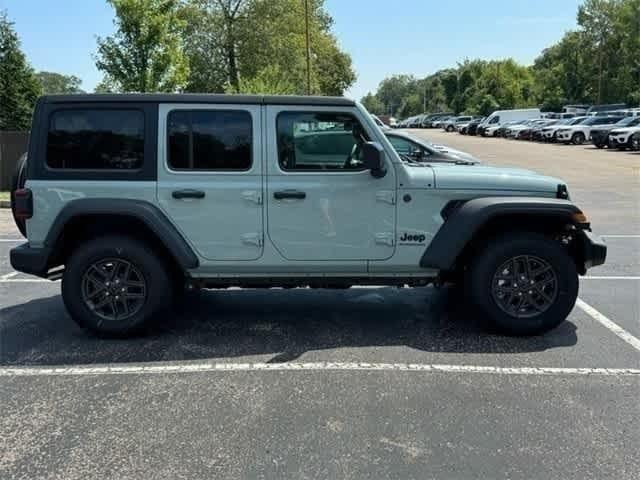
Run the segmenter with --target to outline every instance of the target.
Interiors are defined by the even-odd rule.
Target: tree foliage
[[[7,18],[6,12],[0,12],[0,130],[26,130],[30,127],[33,108],[37,99],[41,92],[41,88],[33,70],[27,61],[21,49],[20,42],[11,22]]]
[[[85,93],[80,87],[82,82],[81,79],[73,75],[64,75],[59,73],[43,71],[37,72],[37,77],[42,89],[42,94],[68,94]]]
[[[107,0],[115,10],[115,21],[116,33],[112,36],[98,39],[98,48],[96,56],[96,65],[105,75],[105,84],[119,91],[130,92],[172,92],[182,90],[187,82],[189,70],[187,59],[183,51],[182,33],[186,24],[180,13],[181,2],[177,0]]]
[[[566,33],[560,41],[542,51],[532,66],[523,66],[511,59],[489,61],[479,60],[465,60],[454,68],[439,71],[423,79],[405,75],[395,75],[382,81],[376,93],[365,97],[368,104],[376,105],[375,99],[381,102],[383,111],[404,117],[420,113],[450,110],[483,115],[500,108],[539,106],[547,110],[559,110],[563,105],[571,103],[626,103],[632,105],[640,105],[640,0],[585,0],[577,12],[578,29]]]
[[[187,0],[183,15],[188,19],[185,34],[185,46],[192,70],[186,90],[196,92],[245,92],[266,89],[270,92],[302,94],[307,92],[306,37],[304,3],[299,0]],[[337,42],[331,31],[332,20],[324,8],[322,0],[309,0],[309,21],[311,53],[311,92],[315,94],[332,95],[341,95],[355,80],[350,57],[339,49]]]

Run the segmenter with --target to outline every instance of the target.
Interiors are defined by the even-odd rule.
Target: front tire
[[[578,292],[578,275],[575,263],[565,250],[558,242],[536,233],[513,233],[492,241],[477,255],[468,272],[466,290],[471,300],[482,312],[503,334],[525,336],[542,334],[554,328],[564,321],[574,307]]]
[[[169,272],[161,258],[143,243],[125,236],[107,236],[91,240],[77,248],[67,263],[62,281],[62,294],[65,305],[71,316],[80,326],[100,335],[111,336],[124,336],[139,332],[155,315],[170,307],[173,296]]]
[[[578,132],[574,134],[573,135],[571,140],[574,145],[581,145],[585,143],[586,138],[583,132]]]

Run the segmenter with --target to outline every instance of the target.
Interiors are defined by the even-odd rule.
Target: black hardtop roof
[[[355,106],[355,101],[342,97],[316,96],[288,96],[266,95],[196,94],[73,94],[71,95],[50,95],[41,97],[40,101],[46,103],[125,103],[129,102],[142,103],[196,103],[227,104],[299,105],[328,106]]]

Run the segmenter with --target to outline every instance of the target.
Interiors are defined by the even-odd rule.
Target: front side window
[[[188,170],[211,171],[225,170],[242,171],[250,169],[252,164],[252,122],[251,115],[245,111],[191,110],[175,110],[169,113],[167,121],[168,156],[168,165],[175,170]]]
[[[144,156],[144,115],[142,111],[134,110],[80,109],[66,109],[54,112],[50,117],[47,139],[47,165],[54,169],[117,170],[137,170],[142,167]]]
[[[286,171],[330,171],[363,170],[362,155],[362,146],[369,138],[359,122],[352,115],[341,113],[325,113],[283,112],[277,116],[277,137],[279,166]]]
[[[500,117],[499,116],[495,116],[491,118],[491,120],[487,123],[491,124],[495,124],[499,123],[500,119]]]

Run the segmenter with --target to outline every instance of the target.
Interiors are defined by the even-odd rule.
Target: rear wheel
[[[169,273],[163,261],[141,242],[124,236],[109,236],[95,239],[81,245],[71,256],[66,265],[62,283],[62,294],[64,302],[73,319],[81,326],[101,335],[122,336],[137,332],[156,315],[169,307],[172,299],[172,291]]]
[[[584,133],[580,132],[577,132],[573,134],[571,141],[576,145],[582,145],[585,141],[586,139]]]
[[[574,306],[578,291],[578,276],[575,264],[564,248],[556,241],[535,233],[515,233],[492,241],[479,254],[470,267],[466,289],[472,300],[499,330],[509,335],[534,335],[543,333],[555,327],[565,320]]]
[[[454,127],[450,125],[449,126],[448,125],[446,129],[447,131],[448,132],[452,132],[454,131]]]

